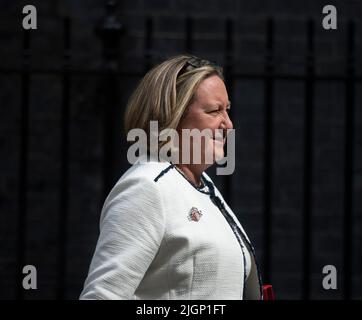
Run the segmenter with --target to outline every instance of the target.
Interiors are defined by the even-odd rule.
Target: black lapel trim
[[[240,245],[242,252],[244,260],[245,262],[245,258],[242,243],[239,238],[240,237],[244,243],[248,246],[253,256],[256,265],[259,283],[259,287],[261,300],[263,300],[263,296],[262,283],[261,275],[254,248],[250,242],[246,237],[244,233],[239,227],[234,220],[234,219],[228,211],[225,206],[221,199],[215,194],[215,189],[213,183],[205,179],[205,182],[208,186],[210,193],[210,197],[215,206],[217,206],[227,221],[236,237]],[[245,289],[245,274],[244,272],[244,291]]]
[[[171,165],[166,168],[167,169],[162,170],[158,176],[154,179],[154,182],[156,182],[171,169],[175,166],[172,164]]]

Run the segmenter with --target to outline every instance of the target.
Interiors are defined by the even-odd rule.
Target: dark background
[[[362,299],[362,233],[361,229],[362,197],[362,83],[362,0],[333,1],[235,0],[181,1],[139,0],[119,1],[117,6],[105,10],[105,0],[62,1],[8,1],[1,1],[0,20],[0,151],[0,299],[78,299],[97,242],[100,210],[108,190],[127,168],[125,138],[122,132],[122,116],[128,97],[142,75],[154,64],[172,55],[189,52],[223,65],[233,107],[232,116],[237,135],[237,156],[235,173],[230,177],[215,177],[215,181],[246,229],[255,246],[265,282],[272,283],[277,299]],[[27,4],[35,5],[38,12],[38,29],[25,32],[22,28],[22,7]],[[25,291],[22,287],[22,267],[28,264],[36,266],[38,274],[38,289]],[[322,7],[328,4],[336,5],[338,15],[338,30],[322,29]],[[335,265],[338,273],[338,290],[324,290],[322,268],[326,265]]]

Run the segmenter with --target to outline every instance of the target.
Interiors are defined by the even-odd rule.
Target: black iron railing
[[[312,238],[313,171],[314,117],[315,83],[324,81],[345,83],[345,121],[344,218],[342,232],[344,241],[343,250],[343,293],[345,298],[351,298],[352,260],[353,165],[354,145],[354,115],[355,85],[362,80],[361,76],[356,76],[354,70],[355,44],[355,28],[353,22],[348,23],[347,38],[346,73],[325,76],[315,75],[315,29],[314,22],[310,20],[306,22],[307,41],[305,56],[305,71],[304,75],[277,73],[274,52],[275,27],[273,19],[267,19],[265,24],[266,39],[264,71],[260,73],[237,73],[234,68],[238,61],[234,53],[234,19],[225,19],[225,45],[223,49],[225,78],[231,95],[237,80],[257,80],[263,82],[264,98],[264,109],[263,208],[263,277],[266,282],[272,282],[272,263],[273,241],[272,236],[273,214],[272,206],[273,136],[273,101],[275,81],[280,80],[296,81],[304,84],[304,124],[304,142],[303,219],[302,282],[300,286],[303,298],[308,299],[310,295]],[[72,57],[71,40],[72,36],[71,19],[65,18],[63,25],[63,65],[53,68],[34,68],[30,65],[31,43],[31,31],[24,31],[23,50],[23,64],[17,68],[0,68],[0,74],[15,74],[21,78],[21,102],[20,155],[18,190],[19,194],[17,236],[18,299],[23,297],[22,276],[21,270],[25,263],[27,228],[27,221],[30,208],[28,207],[29,101],[31,94],[32,75],[47,74],[58,75],[62,84],[61,99],[62,103],[61,132],[61,171],[59,221],[58,285],[57,296],[64,299],[67,286],[67,267],[69,182],[69,154],[70,132],[69,126],[70,104],[72,97],[72,77],[76,75],[86,75],[100,77],[102,92],[103,125],[104,129],[104,161],[103,168],[104,188],[103,192],[105,196],[114,182],[114,159],[116,151],[114,140],[109,137],[116,137],[116,132],[121,130],[115,121],[120,100],[119,83],[120,78],[137,77],[144,75],[139,72],[122,72],[122,35],[124,28],[116,16],[113,2],[108,5],[106,16],[96,28],[96,33],[100,40],[103,50],[103,62],[98,68],[73,67],[71,63]],[[152,66],[153,57],[157,49],[153,45],[154,36],[153,19],[146,16],[144,44],[144,72]],[[185,19],[185,39],[184,46],[185,52],[193,52],[193,19],[189,17]],[[231,187],[234,182],[231,176],[226,176],[224,186],[226,200],[232,205],[233,201]]]

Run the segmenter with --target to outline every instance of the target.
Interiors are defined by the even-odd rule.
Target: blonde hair
[[[223,80],[222,69],[206,60],[201,59],[190,55],[180,55],[168,59],[150,70],[140,82],[130,98],[125,112],[124,121],[124,126],[126,134],[132,129],[137,128],[142,129],[148,134],[151,120],[158,121],[159,132],[167,128],[176,130],[181,119],[194,98],[198,85],[205,79],[213,75],[217,75]],[[165,143],[163,141],[160,146]]]

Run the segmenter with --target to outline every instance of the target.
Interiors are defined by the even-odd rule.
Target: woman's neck
[[[201,177],[203,170],[197,165],[191,165],[177,164],[177,166],[185,175],[191,183],[198,187],[201,186]]]

